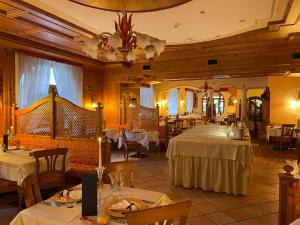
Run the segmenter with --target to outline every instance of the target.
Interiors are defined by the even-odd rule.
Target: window
[[[56,83],[54,73],[53,68],[51,65],[50,71],[50,75],[49,84],[51,85],[55,85],[56,87]]]
[[[140,90],[140,105],[144,106],[145,107],[153,108],[154,106],[154,89],[152,85],[151,84],[150,88],[141,87]]]
[[[214,106],[216,113],[223,113],[224,111],[224,96],[219,92],[213,92],[213,100]],[[205,112],[206,112],[207,104],[207,95],[208,95],[207,93],[203,96],[202,101],[202,111]]]
[[[193,93],[192,91],[186,91],[186,98],[187,102],[186,106],[187,108],[187,112],[190,113],[193,111],[193,102],[194,98]]]
[[[177,88],[172,90],[168,93],[168,114],[171,115],[177,115],[178,113],[178,90]]]
[[[15,56],[18,60],[18,67],[16,67],[16,83],[15,87],[16,91],[16,102],[21,109],[29,106],[48,95],[49,86],[54,84],[57,88],[59,96],[66,99],[79,106],[83,105],[82,104],[83,80],[83,71],[82,67],[58,62],[27,55],[19,53]]]

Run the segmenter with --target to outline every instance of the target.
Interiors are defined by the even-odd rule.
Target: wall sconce
[[[184,100],[180,100],[180,104],[182,105],[186,102]]]
[[[234,106],[237,102],[237,100],[231,95],[228,99],[228,106]]]
[[[290,102],[289,103],[292,108],[295,108],[300,105],[300,90],[298,93],[298,98],[296,99],[290,100]]]

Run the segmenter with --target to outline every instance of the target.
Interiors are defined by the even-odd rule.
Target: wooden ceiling
[[[69,22],[46,12],[24,2],[19,0],[0,0],[0,45],[7,47],[18,48],[60,57],[70,60],[74,60],[78,62],[82,61],[82,62],[99,65],[104,65],[102,62],[88,58],[82,53],[80,45],[82,41],[93,36],[94,34],[87,30]]]
[[[138,82],[143,83],[153,81],[195,79],[254,76],[260,76],[284,74],[288,71],[293,72],[300,72],[300,60],[292,57],[294,53],[300,52],[300,25],[299,20],[300,0],[290,0],[289,5],[283,20],[270,22],[266,28],[218,40],[193,44],[168,46],[161,56],[150,62],[143,60],[133,64],[130,68],[125,67],[118,63],[107,63],[86,57],[81,50],[81,43],[95,34],[66,20],[58,17],[25,2],[20,0],[0,0],[0,46],[22,49],[54,56],[79,63],[83,63],[101,69],[105,64],[105,71],[109,78],[117,79],[121,76],[125,77],[123,81],[129,83]],[[151,70],[143,72],[142,65],[151,65]],[[209,59],[217,59],[217,65],[208,65]]]

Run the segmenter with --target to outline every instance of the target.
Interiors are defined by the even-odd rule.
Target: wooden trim
[[[70,27],[78,31],[80,34],[85,35],[95,36],[96,34],[71,22],[61,18],[44,10],[39,8],[35,6],[25,2],[21,0],[16,0],[12,1],[8,1],[10,2],[4,1],[0,1],[4,3],[17,8],[31,13],[36,16],[38,16],[44,18],[45,16],[57,21]]]
[[[83,67],[83,65],[78,63],[76,63],[66,60],[58,58],[54,56],[49,56],[44,54],[38,53],[36,53],[29,51],[21,49],[18,49],[14,50],[18,53],[19,53],[30,56],[39,58],[43,59],[57,62],[67,64],[76,66]]]
[[[2,31],[0,31],[0,40],[4,40],[9,42],[12,43],[19,44],[19,45],[41,50],[45,52],[46,53],[52,53],[58,55],[64,56],[73,59],[71,58],[78,60],[100,66],[104,66],[105,64],[104,62],[87,57],[80,54],[69,51],[62,49],[49,45],[29,39],[25,38],[12,34],[7,33]]]

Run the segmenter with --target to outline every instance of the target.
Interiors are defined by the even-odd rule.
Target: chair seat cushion
[[[82,164],[74,163],[70,163],[69,166],[70,166],[70,170],[67,172],[67,176],[75,177],[77,178],[81,178],[82,176],[82,175],[90,173],[95,171],[96,166],[92,165]]]
[[[13,181],[8,180],[0,178],[0,193],[12,192],[17,190],[17,183]]]

